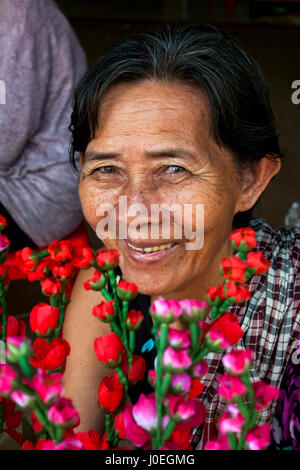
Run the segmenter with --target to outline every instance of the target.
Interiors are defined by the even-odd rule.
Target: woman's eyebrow
[[[165,149],[151,151],[145,151],[145,156],[149,158],[164,157],[185,158],[196,161],[199,159],[194,154],[187,150],[182,148],[169,148]],[[120,153],[112,152],[103,152],[91,151],[84,154],[84,162],[96,160],[105,160],[122,156]]]

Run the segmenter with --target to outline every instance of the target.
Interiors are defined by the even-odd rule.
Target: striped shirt
[[[228,307],[227,311],[237,315],[241,326],[244,332],[242,339],[231,349],[252,349],[254,353],[253,367],[250,372],[251,381],[262,380],[271,385],[279,387],[291,352],[295,349],[300,332],[300,230],[292,228],[288,229],[284,228],[276,230],[264,219],[252,217],[249,224],[256,232],[257,247],[252,251],[260,251],[270,262],[270,268],[266,273],[252,277],[247,283],[251,295],[250,299]],[[216,424],[226,409],[226,401],[217,393],[218,379],[225,371],[221,360],[223,353],[209,353],[205,359],[210,367],[203,381],[205,387],[199,399],[204,403],[207,411],[203,425],[193,430],[192,446],[198,450],[203,449],[206,442],[217,437],[217,431]],[[271,418],[277,402],[273,402],[270,407],[261,411],[258,416],[257,425],[271,422]]]

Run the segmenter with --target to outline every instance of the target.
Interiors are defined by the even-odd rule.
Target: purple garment
[[[285,372],[280,389],[280,393],[273,418],[272,427],[272,446],[277,450],[300,450],[300,340],[298,346],[292,353]]]
[[[66,19],[52,0],[0,0],[0,81],[5,83],[5,104],[0,104],[0,200],[23,231],[39,246],[47,245],[54,240],[63,238],[72,232],[79,224],[83,218],[81,207],[77,191],[78,177],[72,169],[68,157],[70,134],[68,130],[70,119],[72,95],[76,84],[87,68],[85,55],[74,33]]]

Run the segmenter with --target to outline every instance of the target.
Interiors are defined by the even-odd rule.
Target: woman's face
[[[221,277],[217,273],[220,261],[231,254],[229,238],[234,214],[241,210],[240,203],[241,186],[229,151],[218,147],[210,133],[210,118],[208,102],[200,90],[180,83],[164,83],[151,80],[133,84],[119,84],[112,87],[102,99],[99,112],[99,125],[94,139],[89,142],[85,154],[81,155],[82,169],[79,190],[83,211],[87,221],[96,232],[98,222],[107,218],[107,212],[100,215],[99,207],[105,203],[111,204],[111,215],[115,215],[117,233],[120,222],[124,231],[141,215],[140,224],[136,224],[136,231],[127,232],[126,239],[119,238],[120,234],[109,231],[103,242],[107,248],[117,248],[120,253],[120,266],[125,280],[137,284],[140,292],[153,296],[163,295],[167,298],[203,297],[202,289]],[[162,217],[157,224],[151,214],[152,204],[167,204],[167,211],[174,203],[179,210],[174,218],[170,208],[171,222],[175,217],[177,228],[181,227],[181,237],[171,224],[168,237],[162,235]],[[127,239],[133,246],[142,247],[174,243],[170,248],[151,253],[144,253],[128,246]],[[191,241],[191,230],[203,239],[203,246],[197,249],[186,249],[186,243]],[[148,215],[128,212],[133,203],[142,204]],[[126,196],[127,211],[121,210],[119,205],[121,196]],[[158,238],[152,238],[150,230],[152,224],[159,233]],[[188,206],[193,210],[184,220],[182,215]],[[142,238],[136,240],[139,229],[147,229]],[[200,214],[196,210],[197,205],[203,208],[204,226]]]

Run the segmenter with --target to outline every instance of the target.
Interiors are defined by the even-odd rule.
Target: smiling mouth
[[[144,253],[149,253],[167,250],[168,249],[175,245],[177,243],[171,243],[158,245],[152,246],[138,247],[132,244],[127,241],[128,246],[136,251]]]

